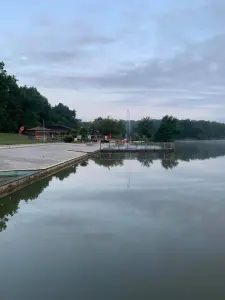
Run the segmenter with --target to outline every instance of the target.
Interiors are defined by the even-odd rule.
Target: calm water
[[[141,154],[112,154],[105,154],[62,172],[51,178],[39,182],[11,196],[0,200],[0,300],[46,299],[85,300],[116,300],[151,299],[192,300],[225,299],[225,287],[224,283],[225,261],[225,143],[219,142],[213,143],[183,143],[178,145],[176,154],[161,156]]]

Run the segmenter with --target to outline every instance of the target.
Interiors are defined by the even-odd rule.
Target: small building
[[[28,139],[33,140],[38,140],[45,141],[49,139],[50,139],[50,134],[51,130],[43,127],[35,127],[33,128],[27,129],[26,132],[27,130]]]
[[[72,130],[72,128],[66,126],[60,125],[50,125],[52,126],[48,126],[48,128],[50,131],[50,137],[52,138],[56,138],[61,136],[62,138],[65,135],[69,134]]]

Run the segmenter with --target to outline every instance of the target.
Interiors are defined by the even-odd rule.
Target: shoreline
[[[96,151],[82,155],[73,159],[65,161],[45,169],[35,170],[36,172],[30,175],[25,175],[24,177],[17,179],[11,181],[4,184],[0,185],[0,198],[2,198],[14,193],[17,191],[22,189],[31,184],[35,182],[53,175],[73,165],[89,158],[99,153],[99,150]]]

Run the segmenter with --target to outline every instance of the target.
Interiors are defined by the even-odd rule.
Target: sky
[[[9,0],[1,2],[0,37],[0,61],[4,61],[8,72],[15,75],[21,85],[34,86],[54,105],[61,102],[77,111],[77,116],[85,120],[91,120],[99,116],[108,116],[125,119],[129,108],[131,119],[139,119],[143,117],[160,118],[164,115],[169,114],[182,119],[186,118],[225,121],[225,0],[162,0],[157,2],[152,0],[40,0],[36,1],[24,0]]]

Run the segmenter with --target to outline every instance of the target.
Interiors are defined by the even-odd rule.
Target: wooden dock
[[[141,143],[135,142],[123,143],[119,143],[115,141],[111,141],[107,143],[104,143],[102,146],[100,143],[100,150],[103,152],[152,152],[171,152],[175,151],[175,144],[174,142],[156,143],[152,142],[148,143]]]

